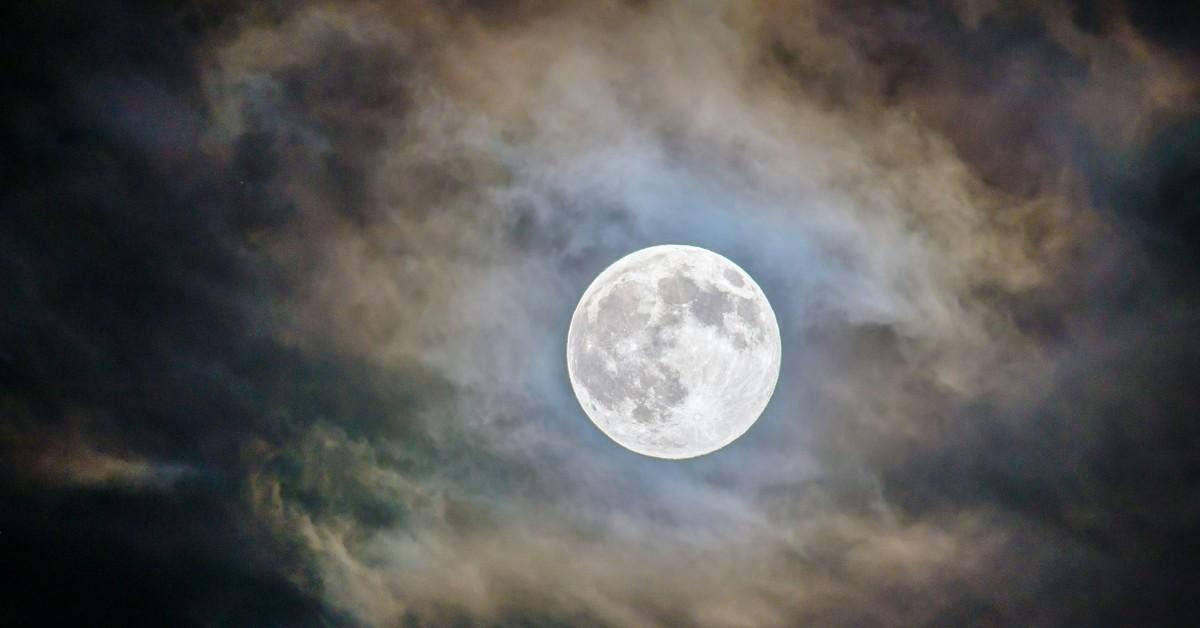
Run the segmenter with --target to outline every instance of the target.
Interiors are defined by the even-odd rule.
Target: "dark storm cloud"
[[[637,625],[1144,625],[1189,623],[1194,551],[1197,350],[1195,49],[1182,35],[1189,8],[1112,2],[1030,6],[994,3],[273,3],[252,10],[206,1],[173,8],[115,2],[21,9],[22,39],[4,38],[6,120],[0,241],[0,546],[23,582],[3,593],[0,617],[19,623]],[[784,370],[775,401],[750,433],[718,454],[682,464],[645,459],[616,448],[582,419],[565,379],[562,345],[571,309],[592,276],[625,251],[660,242],[697,243],[734,258],[763,285],[784,327]]]

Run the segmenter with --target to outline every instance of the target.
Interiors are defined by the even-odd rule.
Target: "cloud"
[[[12,522],[0,522],[44,548],[59,534],[136,556],[131,568],[89,553],[100,578],[128,581],[166,570],[172,577],[131,606],[194,622],[717,626],[1167,623],[1183,612],[1187,529],[1194,523],[1191,412],[1195,318],[1194,246],[1195,56],[1169,28],[1120,3],[1062,4],[610,2],[301,3],[248,10],[204,2],[175,10],[129,7],[105,16],[87,57],[29,47],[26,64],[47,53],[61,74],[16,92],[22,184],[4,197],[16,207],[2,222],[2,371],[7,429],[0,431],[0,472]],[[735,260],[761,283],[784,328],[784,367],[775,401],[749,434],[715,455],[679,463],[640,458],[613,445],[583,419],[566,382],[562,342],[574,303],[598,271],[630,250],[667,241],[706,246]],[[32,550],[20,562],[46,582],[70,580],[85,609],[105,606],[61,560],[40,561]],[[148,57],[118,34],[143,31],[179,45]],[[81,7],[57,17],[82,24],[101,18]],[[26,602],[16,618],[50,617]],[[67,512],[79,523],[41,526]]]

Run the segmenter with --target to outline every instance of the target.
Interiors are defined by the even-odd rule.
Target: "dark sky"
[[[1196,2],[579,1],[503,0],[272,2],[31,1],[4,10],[0,54],[0,558],[9,583],[0,592],[0,624],[219,626],[1184,626],[1200,624],[1200,252],[1200,10]],[[618,447],[590,425],[570,393],[563,354],[566,327],[577,300],[596,273],[629,251],[662,242],[705,246],[734,260],[761,283],[782,325],[784,366],[774,400],[752,430],[727,448],[693,461],[649,460]]]

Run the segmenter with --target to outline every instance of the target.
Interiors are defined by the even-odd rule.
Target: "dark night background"
[[[0,559],[10,582],[0,594],[3,625],[496,625],[1186,626],[1200,624],[1200,492],[1200,5],[1193,2],[557,2],[490,0],[241,3],[34,2],[4,9],[0,70]],[[769,411],[746,437],[714,455],[680,464],[639,458],[602,438],[574,405],[560,356],[567,318],[590,278],[624,252],[663,241],[696,244],[727,254],[760,280],[784,327],[784,372]]]

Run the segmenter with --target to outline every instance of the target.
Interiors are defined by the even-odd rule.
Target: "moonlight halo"
[[[603,270],[585,291],[573,315],[567,337],[567,365],[572,387],[582,408],[595,425],[615,442],[637,453],[657,458],[680,459],[703,455],[721,449],[745,433],[761,414],[774,392],[781,361],[781,339],[775,315],[762,290],[747,273],[731,261],[707,249],[683,245],[659,245],[635,251]]]

